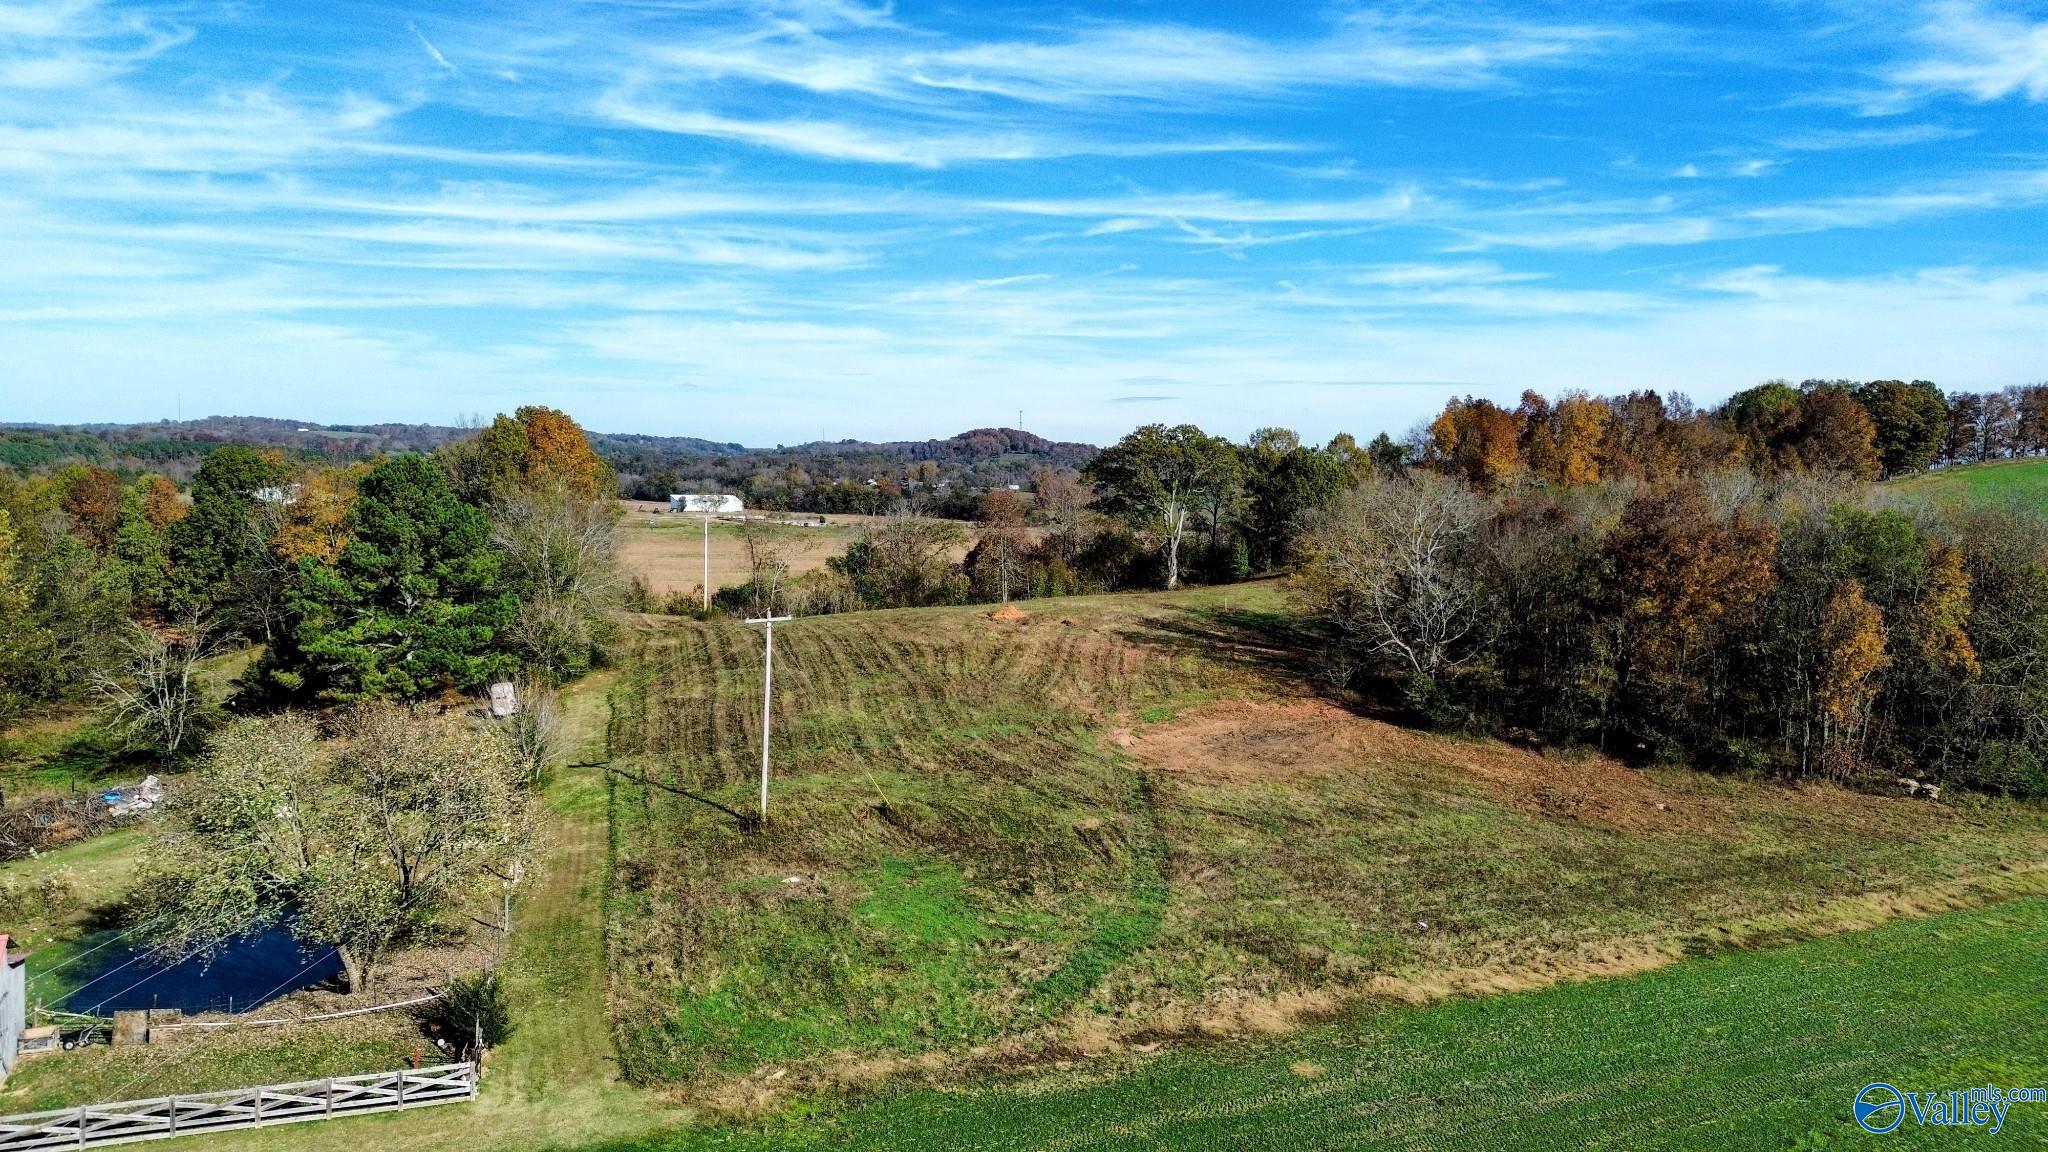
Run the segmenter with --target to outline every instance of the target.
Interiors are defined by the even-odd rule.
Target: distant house
[[[743,501],[735,495],[672,494],[669,498],[669,511],[705,514],[736,514],[744,511]]]
[[[275,486],[258,488],[251,494],[258,502],[276,505],[290,505],[297,502],[301,490],[299,484],[291,484],[287,486]]]

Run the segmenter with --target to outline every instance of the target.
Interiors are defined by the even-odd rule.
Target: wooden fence
[[[91,1106],[0,1117],[0,1152],[31,1149],[88,1148],[216,1131],[322,1120],[338,1116],[398,1110],[474,1099],[478,1087],[475,1063],[465,1062],[425,1068]]]

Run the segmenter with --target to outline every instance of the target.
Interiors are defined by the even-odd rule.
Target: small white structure
[[[515,687],[510,681],[495,682],[489,686],[489,710],[492,717],[500,719],[518,714],[520,708]]]
[[[26,1024],[27,1008],[25,993],[25,955],[10,954],[8,934],[0,934],[0,1082],[4,1080],[16,1060],[17,1048]]]
[[[709,514],[737,514],[744,511],[743,501],[736,495],[673,494],[669,498],[670,512]]]

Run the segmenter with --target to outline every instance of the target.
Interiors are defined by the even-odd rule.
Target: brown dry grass
[[[1119,729],[1112,738],[1148,767],[1160,772],[1223,783],[1280,782],[1306,775],[1339,775],[1361,779],[1392,772],[1410,775],[1418,768],[1469,780],[1495,801],[1522,812],[1555,820],[1583,821],[1647,835],[1734,833],[1754,798],[1678,786],[1670,776],[1644,772],[1597,754],[1557,757],[1491,740],[1453,740],[1364,717],[1326,700],[1303,698],[1290,700],[1244,699],[1217,702],[1136,733]],[[1874,831],[1903,816],[1940,822],[1957,818],[1952,810],[1921,801],[1873,796],[1825,784],[1810,783],[1779,789],[1776,799],[1796,809],[1826,812],[1852,826]]]
[[[629,573],[644,578],[657,595],[692,591],[703,583],[703,530],[701,517],[667,514],[664,506],[643,502],[629,502],[629,511],[620,524],[620,564]],[[774,530],[788,544],[783,553],[794,575],[822,568],[828,559],[842,554],[870,517],[833,516],[824,527],[787,527]],[[711,583],[714,589],[743,584],[749,577],[746,552],[735,525],[714,520],[710,538]]]

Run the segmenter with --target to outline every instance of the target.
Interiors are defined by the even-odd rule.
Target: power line
[[[161,915],[149,921],[134,925],[89,949],[71,956],[57,964],[34,973],[31,979],[45,978],[83,959],[148,927],[168,919],[168,915]]]

